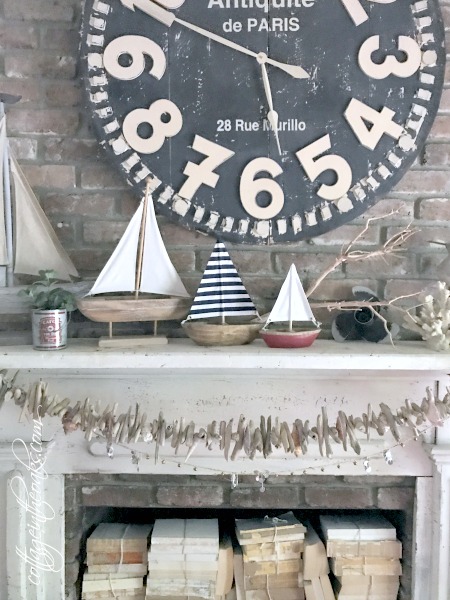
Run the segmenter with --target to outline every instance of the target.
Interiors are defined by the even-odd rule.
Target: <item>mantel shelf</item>
[[[189,340],[179,339],[170,340],[168,344],[144,349],[123,350],[113,349],[99,349],[96,340],[70,340],[67,349],[55,351],[36,351],[30,346],[0,346],[0,368],[16,369],[104,371],[144,371],[157,369],[170,370],[224,371],[229,370],[245,371],[264,369],[279,371],[293,370],[318,373],[327,371],[394,372],[431,372],[445,374],[450,373],[450,353],[439,353],[428,349],[423,342],[396,342],[394,346],[387,344],[380,345],[362,342],[340,343],[328,340],[317,340],[311,348],[291,350],[269,349],[261,339],[247,346],[201,348]]]

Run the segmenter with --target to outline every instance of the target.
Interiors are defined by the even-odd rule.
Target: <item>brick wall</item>
[[[229,522],[233,517],[254,516],[249,510],[261,510],[263,516],[269,511],[279,514],[287,509],[298,511],[299,518],[315,519],[323,511],[333,512],[343,510],[373,510],[384,511],[397,530],[397,534],[403,545],[401,589],[398,600],[411,600],[411,592],[413,537],[413,513],[416,479],[411,477],[384,477],[282,476],[267,479],[265,492],[260,492],[260,484],[251,476],[240,477],[238,487],[232,490],[227,476],[211,476],[75,475],[66,477],[65,493],[66,503],[66,600],[75,600],[83,548],[87,536],[95,525],[103,521],[130,522],[148,522],[155,518],[194,517],[199,516],[198,509],[202,509],[202,516],[218,517]]]
[[[84,278],[93,278],[105,262],[123,231],[136,206],[136,199],[117,174],[109,167],[92,134],[88,115],[85,110],[77,63],[77,52],[82,4],[81,0],[4,0],[0,5],[0,91],[23,95],[20,103],[8,108],[8,128],[13,148],[45,210]],[[430,240],[450,243],[450,227],[447,221],[450,216],[450,69],[436,122],[421,157],[387,198],[383,199],[367,214],[380,215],[396,208],[397,214],[373,227],[363,242],[368,248],[383,243],[389,234],[411,221],[422,231],[411,240],[403,259],[374,263],[363,262],[339,269],[330,276],[315,293],[315,299],[337,300],[349,297],[352,284],[367,284],[382,296],[389,297],[416,291],[437,277],[435,269],[446,255],[444,247],[430,244]],[[231,247],[232,256],[250,292],[263,312],[270,309],[290,262],[294,260],[306,286],[339,252],[342,244],[353,238],[364,218],[322,236],[297,244],[272,247]],[[190,291],[194,292],[213,243],[212,239],[183,229],[161,218],[162,235],[172,259]],[[448,32],[450,29],[450,0],[440,0]]]

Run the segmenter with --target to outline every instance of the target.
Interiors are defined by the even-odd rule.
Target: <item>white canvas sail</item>
[[[215,317],[234,316],[258,316],[257,311],[223,243],[217,241],[206,267],[188,316],[187,320]]]
[[[294,264],[292,264],[273,308],[267,320],[265,327],[274,322],[279,322],[308,321],[314,323],[317,327],[319,325],[312,312]]]
[[[167,253],[157,223],[152,200],[150,197],[147,203],[147,213],[145,217],[144,244],[142,262],[142,276],[139,291],[170,296],[189,297],[187,292]],[[145,201],[143,200],[130,222],[118,245],[100,274],[88,295],[117,292],[134,292],[136,285],[136,275],[138,248]]]
[[[4,193],[4,187],[2,182],[0,185],[0,265],[7,265],[9,261],[8,260],[6,241],[5,216]],[[4,181],[3,172],[7,140],[6,137],[6,120],[4,115],[0,122],[0,182]]]
[[[14,272],[23,274],[38,275],[40,270],[54,270],[58,279],[70,281],[72,277],[78,277],[78,272],[61,244],[48,220],[14,156],[10,152],[10,165],[14,192],[13,196],[14,216]]]

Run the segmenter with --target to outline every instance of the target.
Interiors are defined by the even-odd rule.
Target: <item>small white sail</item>
[[[14,156],[10,153],[11,172],[14,190],[13,198],[14,212],[14,272],[23,274],[38,275],[40,270],[53,270],[59,279],[70,281],[72,276],[79,277],[78,272],[61,244],[48,220]]]
[[[189,297],[187,292],[166,251],[157,223],[152,200],[150,196],[147,203],[147,213],[145,221],[144,244],[141,284],[139,291],[170,296]],[[116,292],[135,292],[137,257],[141,225],[143,217],[144,199],[136,211],[119,243],[94,284],[88,295]]]
[[[0,265],[8,265],[8,259],[6,241],[5,214],[3,176],[4,162],[7,142],[6,135],[6,118],[3,116],[0,122]]]
[[[294,264],[292,264],[285,280],[282,286],[274,306],[267,320],[265,327],[273,322],[278,322],[307,321],[312,322],[317,326],[319,326],[312,312]]]

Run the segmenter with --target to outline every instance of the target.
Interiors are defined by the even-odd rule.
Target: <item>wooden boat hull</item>
[[[214,324],[202,322],[186,322],[181,325],[188,335],[197,344],[203,346],[221,346],[244,345],[251,343],[257,336],[261,328],[262,324],[258,323],[236,324]]]
[[[177,320],[182,319],[188,314],[192,302],[192,298],[155,298],[127,296],[109,296],[101,297],[92,296],[83,298],[77,300],[77,304],[78,308],[82,314],[91,320],[98,322],[121,322]]]
[[[311,346],[319,334],[320,333],[320,329],[313,330],[293,331],[261,330],[260,334],[267,345],[271,348],[302,348]]]

